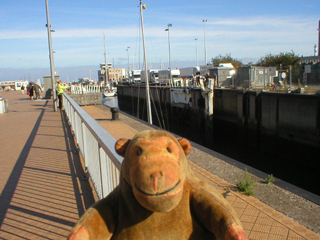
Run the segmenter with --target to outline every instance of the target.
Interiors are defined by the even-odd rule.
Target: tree
[[[221,63],[232,63],[232,65],[236,68],[242,67],[243,65],[243,64],[240,60],[232,58],[231,55],[231,54],[226,53],[225,56],[223,56],[220,54],[214,58],[213,57],[211,61],[214,66],[218,66]]]
[[[292,75],[294,80],[296,80],[300,77],[301,79],[301,73],[303,69],[301,65],[299,64],[300,60],[300,57],[294,53],[293,49],[291,52],[282,53],[282,52],[276,55],[268,54],[264,57],[261,57],[257,63],[255,64],[257,65],[271,67],[276,67],[278,71],[279,70],[285,70],[289,71],[291,65],[292,67]]]
[[[261,57],[257,63],[257,65],[266,66],[271,66],[276,67],[279,69],[280,69],[282,65],[283,68],[288,68],[291,64],[291,66],[295,66],[299,65],[300,57],[293,52],[293,50],[290,52],[282,53],[282,52],[277,55],[267,54],[265,57]]]

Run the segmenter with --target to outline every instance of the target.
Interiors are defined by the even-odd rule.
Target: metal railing
[[[81,84],[77,85],[72,85],[70,89],[71,94],[78,94],[95,93],[102,92],[102,86],[98,85],[84,85]]]
[[[114,147],[117,140],[114,138],[104,129],[69,96],[64,93],[63,98],[65,111],[74,133],[79,150],[84,160],[87,173],[92,181],[98,196],[101,199],[108,195],[119,183],[120,167],[121,167],[122,159],[116,152]]]

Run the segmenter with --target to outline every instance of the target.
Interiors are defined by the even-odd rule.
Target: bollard
[[[110,110],[112,114],[112,120],[119,120],[119,109],[115,107],[112,107],[114,108],[110,108],[112,109]]]
[[[0,113],[4,113],[8,112],[8,104],[7,100],[2,97],[0,97]]]

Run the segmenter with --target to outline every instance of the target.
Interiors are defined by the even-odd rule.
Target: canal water
[[[107,106],[110,107],[117,107],[118,109],[118,98],[116,97],[109,97],[107,98],[102,98],[102,104]]]
[[[176,124],[170,131],[208,148],[252,167],[268,174],[272,174],[277,178],[317,195],[320,196],[320,189],[319,185],[320,179],[320,148],[313,147],[274,137],[262,136],[257,133],[244,131],[243,129],[235,129],[221,123],[213,123],[212,136],[210,140],[203,138],[205,134],[198,131],[197,134],[187,131],[185,126],[180,126]],[[118,107],[118,101],[117,97],[103,99],[103,104],[109,107]]]

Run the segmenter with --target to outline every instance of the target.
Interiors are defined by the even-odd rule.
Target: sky
[[[167,69],[169,58],[169,39],[172,68],[200,65],[219,55],[231,54],[231,56],[246,63],[250,61],[255,62],[268,54],[276,54],[293,51],[300,56],[314,56],[314,45],[318,43],[318,23],[320,19],[320,0],[303,1],[299,0],[270,0],[266,1],[246,0],[226,0],[222,1],[206,0],[191,1],[187,0],[145,0],[146,8],[143,12],[146,52],[148,68]],[[50,21],[52,29],[52,43],[54,54],[54,64],[62,79],[69,81],[84,77],[98,78],[97,71],[101,63],[104,63],[104,44],[106,48],[107,62],[114,64],[114,67],[127,67],[129,62],[130,68],[141,69],[143,64],[143,58],[139,6],[140,0],[48,0]],[[0,81],[25,79],[33,80],[50,74],[50,69],[46,9],[45,0],[0,0]],[[168,24],[172,24],[168,34],[166,30]]]

